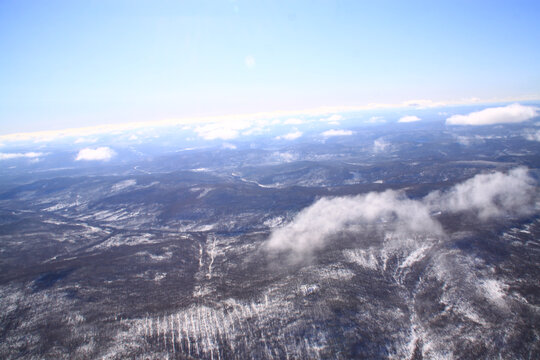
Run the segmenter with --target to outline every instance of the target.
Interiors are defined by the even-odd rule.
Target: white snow
[[[505,290],[509,287],[501,281],[493,279],[488,279],[487,280],[483,280],[480,284],[486,298],[491,301],[497,303],[504,301],[504,297],[506,294]]]
[[[350,250],[345,250],[343,254],[344,254],[345,258],[348,262],[355,263],[365,268],[376,270],[379,264],[377,259],[373,253],[373,252],[360,249],[348,249]]]
[[[120,191],[133,186],[137,184],[136,180],[132,179],[128,179],[128,180],[121,181],[113,185],[111,189],[114,192]]]

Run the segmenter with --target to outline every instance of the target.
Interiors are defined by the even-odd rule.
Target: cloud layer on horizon
[[[341,233],[365,233],[371,229],[398,239],[438,237],[445,237],[441,224],[431,215],[437,211],[453,212],[472,211],[481,220],[507,215],[522,215],[532,211],[536,194],[536,184],[534,179],[530,177],[526,168],[516,168],[507,173],[498,172],[487,174],[481,174],[454,186],[446,192],[434,191],[421,200],[408,199],[402,192],[392,190],[345,197],[323,198],[299,212],[291,222],[280,228],[274,229],[263,248],[270,254],[286,254],[291,262],[300,262],[311,258],[315,252],[327,246],[335,236]]]
[[[196,127],[194,130],[199,136],[206,140],[214,140],[218,139],[225,140],[230,140],[235,138],[239,136],[240,131],[249,129],[252,125],[247,121],[232,121],[230,122],[219,122],[211,123]]]
[[[374,110],[399,109],[405,107],[421,109],[482,103],[481,99],[472,98],[450,101],[436,101],[425,99],[404,101],[396,103],[373,103],[357,106],[330,106],[299,110],[284,110],[254,113],[246,114],[247,113],[211,116],[188,116],[181,118],[173,118],[132,122],[119,121],[118,123],[106,124],[57,130],[51,130],[11,133],[0,135],[0,144],[15,142],[49,142],[64,138],[73,138],[78,139],[83,137],[104,135],[116,132],[142,131],[149,128],[158,128],[175,127],[186,125],[198,127],[198,135],[215,139],[228,140],[238,136],[240,130],[249,130],[244,127],[225,133],[226,139],[218,136],[214,137],[219,126],[229,128],[228,124],[240,121],[246,121],[250,123],[249,127],[256,126],[252,124],[261,121],[282,121],[277,119],[300,117],[305,123],[313,121],[317,118],[324,122],[337,125],[339,120],[343,120],[342,114]],[[483,103],[518,101],[518,99],[485,99]],[[373,115],[367,123],[385,122],[383,118]],[[538,100],[538,97],[528,99],[519,99],[519,101],[528,100]],[[210,125],[207,129],[205,125]]]
[[[502,107],[494,107],[470,113],[466,115],[454,115],[446,119],[446,123],[452,125],[488,125],[508,123],[520,123],[531,119],[539,115],[539,108],[532,106],[526,106],[516,103]]]
[[[22,158],[36,159],[46,154],[39,152],[27,152],[25,153],[0,153],[0,160],[9,160],[13,159]]]

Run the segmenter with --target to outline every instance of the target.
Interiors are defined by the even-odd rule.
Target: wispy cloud
[[[237,149],[237,146],[233,144],[229,143],[223,143],[222,146],[223,149],[233,150]]]
[[[539,109],[536,107],[523,105],[515,103],[504,107],[494,107],[475,112],[470,113],[466,115],[454,115],[446,119],[446,123],[452,125],[486,125],[506,123],[520,123],[531,119],[539,115]]]
[[[437,211],[452,212],[462,212],[469,211],[481,220],[508,215],[524,215],[534,210],[535,192],[535,180],[530,177],[526,168],[516,168],[507,173],[498,172],[478,175],[444,192],[434,191],[423,199],[417,200],[409,199],[401,192],[390,190],[348,197],[323,198],[303,210],[289,223],[273,231],[265,244],[265,250],[272,254],[284,254],[292,262],[299,262],[311,258],[315,252],[322,249],[333,241],[339,241],[338,235],[342,233],[354,233],[363,234],[371,232],[380,237],[390,236],[399,239],[435,237],[444,238],[445,234],[440,224],[431,214]]]
[[[375,140],[374,139],[373,150],[375,152],[382,152],[386,150],[390,145],[391,144],[382,138],[380,138]]]
[[[80,150],[75,159],[77,162],[82,160],[87,161],[108,161],[117,154],[114,151],[108,147],[99,147],[94,149],[91,148],[87,148]]]
[[[415,100],[410,100],[403,102],[403,105],[409,107],[413,107],[419,109],[433,108],[442,107],[448,105],[448,102],[440,101],[435,101],[428,99],[419,99]],[[469,99],[473,102],[475,102],[478,100],[476,99]]]
[[[28,158],[33,159],[38,158],[46,154],[39,152],[27,152],[25,153],[0,153],[0,160],[7,160],[21,158]]]
[[[350,130],[332,129],[320,133],[322,134],[321,135],[325,137],[344,136],[349,136],[354,134],[354,132]]]
[[[374,124],[379,123],[384,123],[387,121],[381,116],[372,116],[365,122]]]
[[[289,118],[284,121],[283,124],[288,125],[300,125],[306,123],[306,121],[298,118]]]
[[[527,140],[534,141],[539,141],[540,143],[540,130],[535,130],[537,131],[531,130],[533,131],[529,130],[530,131],[525,132],[524,136]]]
[[[241,134],[242,136],[261,135],[269,131],[269,129],[268,127],[260,126],[255,126],[244,131],[243,130]]]
[[[290,152],[274,152],[271,156],[272,160],[276,160],[279,162],[290,162],[294,161],[298,159],[298,155],[294,153]]]
[[[293,140],[297,139],[303,135],[303,133],[299,131],[295,131],[281,136],[277,136],[276,139],[279,140],[283,139],[286,140]]]
[[[323,121],[331,123],[338,122],[343,119],[343,116],[338,114],[334,114],[326,118],[321,119],[321,121]]]
[[[410,116],[405,116],[401,117],[398,121],[400,123],[405,123],[416,122],[422,120],[418,117],[413,115],[408,115]]]

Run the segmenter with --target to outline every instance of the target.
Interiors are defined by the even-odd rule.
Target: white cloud
[[[79,137],[74,142],[75,144],[86,143],[93,143],[97,142],[98,139],[97,138]]]
[[[422,120],[418,117],[413,115],[408,115],[410,116],[405,116],[401,117],[398,121],[400,123],[407,123],[419,121]]]
[[[196,129],[197,134],[206,140],[213,140],[218,139],[227,140],[236,138],[239,134],[238,130],[227,128],[219,128],[211,126],[203,126],[205,127],[200,127]]]
[[[324,132],[320,134],[325,137],[342,136],[349,136],[353,134],[354,132],[350,130],[342,130],[332,129],[330,130],[324,131]]]
[[[322,117],[321,121],[323,121],[333,123],[338,122],[343,119],[343,116],[341,115],[335,114],[323,119]]]
[[[247,121],[222,121],[208,124],[201,126],[196,127],[194,130],[198,135],[206,140],[217,140],[215,139],[228,140],[233,139],[239,136],[239,131],[247,129],[251,127],[251,123]]]
[[[90,148],[81,149],[75,159],[76,161],[85,160],[94,160],[107,161],[117,154],[113,150],[108,147],[99,147],[94,149]]]
[[[25,158],[36,159],[46,154],[39,152],[27,152],[25,153],[0,153],[0,160],[7,160],[19,158]]]
[[[315,251],[324,248],[333,236],[345,231],[368,232],[373,225],[384,225],[386,229],[398,235],[405,234],[442,234],[441,226],[430,217],[428,209],[421,202],[408,199],[399,192],[390,190],[380,193],[372,192],[365,195],[360,195],[352,197],[322,198],[309,207],[301,211],[294,220],[283,227],[274,230],[265,244],[266,250],[272,253],[288,252],[290,261],[295,262],[301,261],[311,257]]]
[[[471,211],[476,214],[480,220],[507,215],[523,215],[532,211],[535,199],[535,181],[529,176],[526,168],[516,168],[506,174],[500,172],[478,175],[443,192],[436,191],[429,194],[423,199],[417,200],[409,199],[401,192],[390,190],[347,197],[323,198],[299,212],[291,222],[282,227],[275,229],[265,243],[265,250],[272,254],[285,254],[292,263],[310,259],[315,252],[324,248],[341,233],[349,233],[360,234],[373,233],[372,238],[393,238],[402,240],[436,238],[444,239],[445,235],[440,224],[432,215],[435,211],[456,212]]]
[[[453,125],[487,125],[505,123],[518,123],[526,121],[538,116],[538,108],[531,106],[525,106],[515,103],[507,106],[489,108],[479,111],[470,113],[466,115],[454,115],[446,119],[446,123]]]
[[[381,116],[373,116],[368,120],[365,122],[369,123],[384,123],[387,121]]]
[[[246,136],[256,135],[260,135],[263,134],[269,130],[268,128],[264,127],[256,126],[258,127],[254,127],[242,132],[241,135]]]
[[[453,212],[472,211],[476,213],[480,219],[484,220],[492,217],[496,217],[511,214],[516,214],[520,215],[529,213],[532,209],[532,201],[535,196],[535,180],[528,175],[528,170],[523,167],[519,167],[512,170],[507,174],[500,172],[478,175],[462,183],[456,185],[447,192],[432,192],[425,200],[434,210],[439,209],[443,211]]]
[[[302,136],[303,134],[303,133],[299,131],[295,131],[281,136],[277,136],[276,139],[278,140],[282,139],[287,140],[294,140]]]
[[[223,149],[233,150],[237,149],[237,146],[233,144],[229,143],[223,143],[222,146]]]
[[[305,123],[305,121],[301,119],[297,118],[290,118],[286,120],[285,119],[284,124],[289,125],[300,125]]]

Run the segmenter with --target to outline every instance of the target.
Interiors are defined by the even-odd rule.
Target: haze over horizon
[[[414,99],[426,99],[434,102],[455,102],[540,99],[539,43],[540,29],[537,23],[540,7],[535,1],[499,2],[406,2],[390,1],[376,5],[369,2],[259,2],[229,1],[195,2],[145,1],[77,2],[62,1],[38,2],[3,1],[0,5],[0,127],[1,134],[85,127],[107,124],[160,121],[168,119],[268,112],[288,112],[325,107],[357,107],[372,104],[401,104]]]

